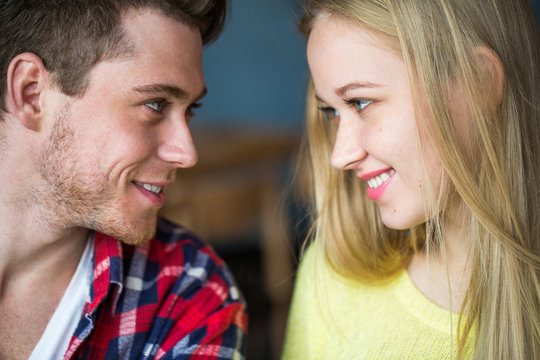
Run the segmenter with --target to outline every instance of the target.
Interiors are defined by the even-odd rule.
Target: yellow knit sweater
[[[329,359],[333,360],[344,359],[455,359],[456,348],[457,314],[441,308],[422,295],[412,282],[405,270],[394,280],[385,286],[372,286],[341,277],[329,269],[325,262],[314,256],[314,251],[310,249],[302,261],[296,282],[294,295],[288,323],[283,359],[288,360]],[[466,359],[471,358],[473,342],[470,335],[465,349]]]

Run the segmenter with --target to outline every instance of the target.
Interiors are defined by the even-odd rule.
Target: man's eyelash
[[[166,100],[162,99],[158,100],[156,100],[145,102],[144,105],[146,106],[151,110],[155,112],[160,113],[164,110],[163,109],[168,103]],[[202,103],[192,103],[187,109],[187,113],[193,113],[194,110],[200,108],[202,105]]]
[[[191,104],[188,108],[187,112],[189,113],[193,113],[194,110],[202,107],[203,104],[199,102],[198,102]]]
[[[161,113],[163,109],[168,103],[168,102],[163,99],[159,99],[155,100],[149,101],[144,104],[146,106],[151,110],[157,113]],[[153,105],[158,105],[156,106],[151,106]]]

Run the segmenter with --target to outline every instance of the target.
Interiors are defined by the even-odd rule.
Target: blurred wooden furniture
[[[231,129],[215,129],[194,128],[193,137],[199,153],[199,162],[193,169],[179,169],[176,182],[167,191],[167,202],[161,211],[161,215],[192,230],[215,247],[231,246],[240,247],[247,244],[241,243],[254,238],[258,239],[263,261],[264,287],[272,306],[271,325],[274,358],[278,358],[281,348],[292,287],[294,269],[291,239],[291,228],[286,208],[286,196],[289,179],[291,157],[296,153],[299,137],[297,133],[259,130]],[[250,303],[249,308],[258,306]]]

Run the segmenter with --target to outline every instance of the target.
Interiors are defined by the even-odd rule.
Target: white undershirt
[[[85,248],[75,272],[60,302],[40,339],[28,360],[49,360],[62,359],[68,347],[73,334],[79,321],[86,302],[89,296],[89,290],[91,285],[93,268],[92,263],[94,244],[94,233],[92,232],[87,241]]]

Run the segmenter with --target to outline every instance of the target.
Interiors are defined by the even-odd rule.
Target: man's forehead
[[[91,78],[98,76],[112,76],[117,82],[118,87],[128,86],[124,89],[134,93],[148,95],[166,95],[173,98],[182,99],[201,99],[207,92],[202,71],[202,41],[198,29],[186,25],[155,10],[141,10],[133,9],[124,15],[122,26],[122,38],[117,56],[107,57],[93,66]],[[118,70],[102,72],[98,69],[108,67],[107,63],[112,65]],[[115,66],[121,63],[121,67]]]
[[[131,28],[138,28],[136,24],[140,19],[145,17],[160,18],[162,22],[164,22],[182,25],[197,33],[201,39],[202,44],[202,38],[201,29],[188,20],[187,16],[181,18],[176,13],[168,13],[159,8],[149,7],[142,7],[138,8],[132,7],[122,12],[120,20],[121,27],[125,30]]]

